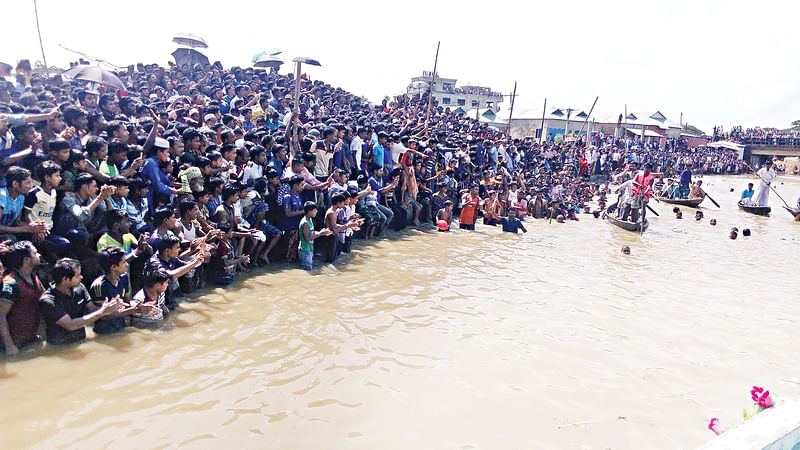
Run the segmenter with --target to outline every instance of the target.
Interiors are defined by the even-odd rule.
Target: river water
[[[747,178],[705,177],[705,186],[723,208],[704,202],[705,219],[698,224],[686,207],[683,221],[674,219],[669,205],[652,204],[660,214],[642,237],[586,215],[571,223],[528,222],[528,235],[513,235],[479,225],[476,232],[409,231],[381,241],[361,244],[340,263],[311,274],[284,265],[185,303],[164,330],[130,330],[120,336],[93,338],[76,347],[37,350],[0,368],[0,446],[4,448],[354,448],[593,448],[693,448],[714,436],[705,426],[715,416],[732,425],[740,421],[752,384],[765,386],[780,398],[800,394],[796,339],[800,301],[796,282],[800,229],[771,194],[772,216],[764,219],[737,210],[735,202]],[[800,192],[800,177],[782,177],[776,187],[793,204]],[[753,230],[751,238],[727,239],[731,226]],[[621,245],[631,246],[631,256],[620,254]]]

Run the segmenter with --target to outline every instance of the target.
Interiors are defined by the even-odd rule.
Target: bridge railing
[[[800,138],[765,137],[763,138],[745,138],[741,139],[741,143],[745,145],[758,146],[785,147],[790,148],[800,148]]]

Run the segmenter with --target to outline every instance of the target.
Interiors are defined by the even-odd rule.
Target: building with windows
[[[440,106],[453,108],[462,107],[465,111],[477,108],[487,108],[497,112],[500,108],[499,104],[503,101],[503,95],[488,87],[473,85],[456,86],[457,79],[445,78],[436,75],[433,90],[433,97]],[[428,91],[432,78],[432,72],[425,72],[420,76],[413,77],[411,83],[407,88],[406,93],[410,95],[422,94]]]

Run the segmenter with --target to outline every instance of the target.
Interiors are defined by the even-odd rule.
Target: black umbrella
[[[172,52],[172,55],[179,66],[186,64],[191,67],[195,64],[209,65],[209,59],[204,55],[198,51],[190,48],[185,48],[181,47]]]
[[[84,65],[78,65],[60,74],[63,79],[70,80],[77,80],[103,84],[123,91],[127,90],[123,82],[112,72],[98,66]]]

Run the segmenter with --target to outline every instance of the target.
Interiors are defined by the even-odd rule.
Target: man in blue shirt
[[[371,187],[371,192],[365,196],[365,204],[368,206],[375,206],[379,214],[379,220],[381,224],[381,229],[392,222],[395,213],[389,208],[381,204],[384,194],[394,190],[397,185],[395,182],[385,185],[384,178],[384,171],[382,167],[377,167],[373,175],[369,178],[368,183]]]
[[[688,166],[685,166],[684,170],[680,173],[679,190],[680,188],[679,197],[682,198],[688,198],[691,183],[692,179],[692,173]]]
[[[752,198],[754,194],[754,188],[753,190],[754,184],[752,183],[748,183],[748,187],[742,192],[741,197],[741,201],[746,205],[750,205],[752,202]]]
[[[270,130],[270,131],[274,131],[284,124],[279,120],[279,115],[277,112],[273,112],[270,117],[270,118],[266,123]]]
[[[6,175],[7,188],[0,188],[0,242],[7,239],[16,240],[15,236],[24,233],[36,234],[41,238],[45,237],[47,230],[46,224],[39,220],[34,221],[29,224],[20,223],[20,218],[24,205],[26,195],[30,192],[33,186],[30,171],[21,167],[11,166]]]
[[[373,145],[373,151],[374,161],[376,165],[382,168],[384,167],[384,153],[386,152],[385,145],[388,139],[388,135],[384,132],[380,132],[378,135],[378,142]]]
[[[154,144],[153,153],[145,162],[142,169],[142,178],[149,180],[151,184],[148,193],[148,201],[151,214],[159,204],[156,200],[158,195],[165,196],[171,201],[173,195],[181,192],[171,186],[171,182],[164,172],[159,167],[159,162],[166,162],[169,158],[169,144],[165,139],[157,138]]]
[[[527,233],[526,229],[519,218],[516,215],[516,208],[511,206],[508,210],[508,216],[501,219],[502,229],[505,232],[517,233],[521,229],[523,233]]]

